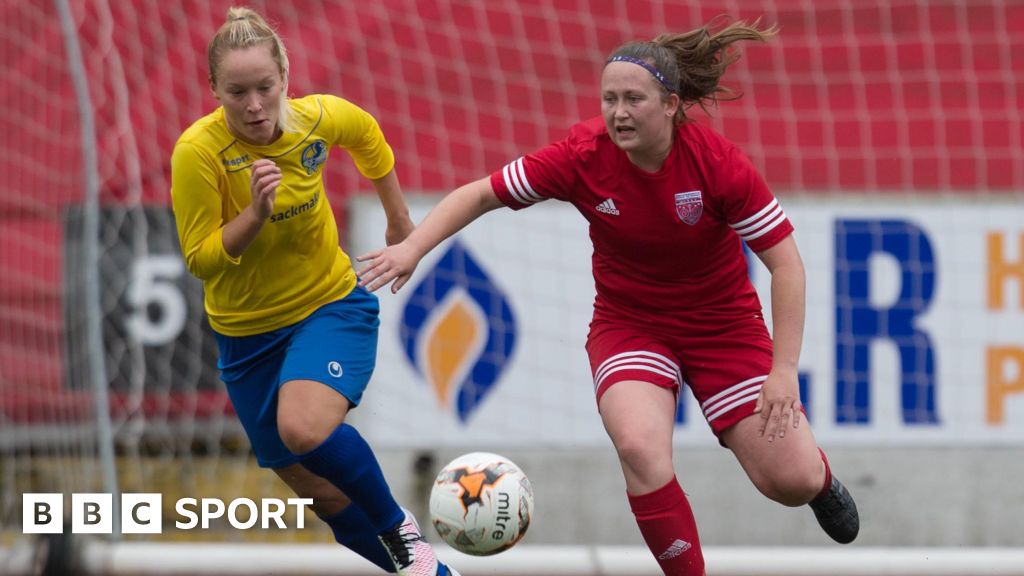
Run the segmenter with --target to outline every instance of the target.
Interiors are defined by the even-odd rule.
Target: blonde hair
[[[720,22],[722,18],[715,18],[705,26],[685,33],[664,33],[649,41],[628,43],[616,49],[609,58],[609,62],[619,58],[627,60],[639,60],[650,65],[665,92],[677,94],[683,104],[676,113],[675,122],[685,122],[687,118],[685,112],[688,107],[698,103],[707,113],[709,105],[714,105],[720,100],[733,100],[742,96],[720,85],[719,81],[729,66],[740,58],[740,54],[729,45],[742,40],[754,40],[764,42],[777,34],[778,27],[759,28],[760,18],[751,24],[741,21],[733,22],[715,33],[710,30]]]
[[[269,44],[272,58],[277,65],[284,84],[281,90],[278,125],[283,132],[293,132],[294,121],[287,97],[289,64],[286,48],[281,39],[271,26],[254,10],[244,7],[230,7],[227,13],[227,18],[210,41],[208,47],[209,80],[212,86],[216,86],[218,67],[224,55],[231,50],[242,49],[260,45]]]

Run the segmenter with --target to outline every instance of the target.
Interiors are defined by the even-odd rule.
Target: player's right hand
[[[251,181],[250,185],[252,198],[252,208],[255,214],[261,221],[269,218],[272,213],[276,196],[276,190],[282,179],[281,169],[270,159],[258,159],[251,165]]]
[[[391,292],[396,293],[411,277],[420,259],[406,241],[395,245],[359,256],[355,260],[368,263],[358,274],[360,278],[360,285],[372,292],[391,282]]]

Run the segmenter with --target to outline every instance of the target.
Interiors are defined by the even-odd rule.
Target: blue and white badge
[[[315,140],[309,144],[303,149],[301,159],[302,165],[307,169],[307,175],[311,175],[316,172],[319,167],[324,164],[327,158],[327,145],[321,140]]]

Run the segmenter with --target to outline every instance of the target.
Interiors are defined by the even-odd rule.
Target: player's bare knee
[[[822,482],[811,470],[806,471],[798,470],[787,471],[780,470],[771,475],[767,475],[754,481],[755,485],[761,493],[770,499],[788,507],[797,507],[805,505],[821,490]]]
[[[294,454],[303,454],[313,450],[325,441],[332,431],[318,422],[312,420],[305,415],[283,412],[278,414],[278,431],[284,445]]]
[[[636,475],[645,476],[667,459],[656,449],[652,447],[651,442],[638,436],[629,438],[620,438],[615,444],[619,458],[623,465],[629,467]]]
[[[755,486],[764,496],[774,501],[788,506],[792,506],[786,496],[786,491],[777,483],[770,479],[762,479],[754,482]]]

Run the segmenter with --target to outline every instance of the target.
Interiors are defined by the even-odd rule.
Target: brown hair
[[[685,109],[694,104],[698,104],[706,111],[719,100],[732,100],[741,96],[720,85],[719,80],[729,65],[739,59],[739,53],[729,45],[735,42],[745,40],[765,41],[777,34],[778,30],[776,26],[760,29],[760,18],[749,25],[744,21],[736,21],[715,32],[711,30],[723,19],[715,18],[705,26],[688,32],[674,34],[666,33],[659,35],[650,41],[630,42],[618,48],[609,56],[609,61],[619,57],[640,60],[652,66],[661,76],[655,75],[666,94],[675,92],[680,98],[682,103],[675,117],[676,122],[687,121]]]
[[[230,7],[227,13],[227,18],[210,41],[208,47],[209,80],[212,86],[216,86],[218,68],[223,56],[231,50],[242,49],[265,44],[269,45],[272,58],[277,65],[284,84],[281,94],[281,101],[278,124],[283,131],[289,132],[293,124],[293,120],[287,98],[289,63],[286,49],[281,39],[271,26],[254,10],[244,7]]]

